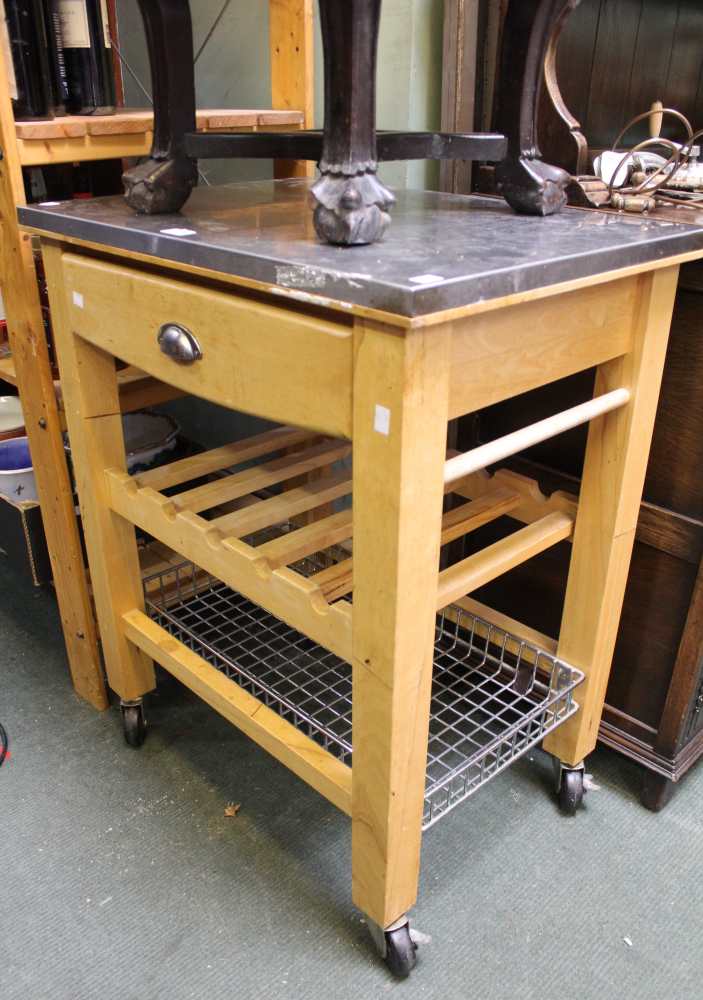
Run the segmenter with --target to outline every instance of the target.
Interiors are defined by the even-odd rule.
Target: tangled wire
[[[687,133],[687,141],[682,145],[661,137],[650,138],[641,142],[632,149],[627,149],[612,174],[608,187],[608,194],[611,202],[618,198],[641,196],[696,209],[700,204],[701,198],[694,195],[685,200],[666,192],[667,186],[680,169],[689,163],[694,145],[703,135],[703,130],[694,132],[690,122],[683,114],[674,109],[662,108],[656,114],[672,116],[684,125]],[[646,175],[635,172],[631,178],[637,183],[616,187],[616,181],[626,163],[635,157],[638,152],[642,152],[653,147],[659,147],[669,152],[669,158],[652,173]],[[636,116],[627,123],[613,144],[611,151],[615,153],[622,152],[619,148],[620,143],[629,130],[645,119],[651,119],[653,112],[650,110]]]

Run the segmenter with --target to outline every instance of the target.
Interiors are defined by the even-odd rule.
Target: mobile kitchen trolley
[[[145,736],[142,697],[154,688],[154,659],[352,818],[352,899],[370,919],[378,947],[395,974],[408,974],[416,958],[407,915],[416,898],[422,831],[540,740],[558,763],[558,792],[563,812],[574,813],[583,793],[583,760],[595,745],[633,541],[680,263],[703,255],[703,229],[571,209],[547,219],[515,215],[502,201],[434,193],[400,192],[389,237],[373,247],[333,248],[317,241],[307,207],[308,181],[288,180],[198,190],[178,216],[136,216],[121,198],[21,208],[20,221],[41,234],[69,429],[109,683],[121,700],[126,739],[137,746]],[[274,422],[272,430],[141,474],[127,474],[115,364],[117,358],[182,391]],[[493,612],[470,597],[482,584],[565,539],[573,545],[560,637],[548,638]],[[447,421],[592,366],[598,368],[594,399],[466,454],[447,453]],[[580,498],[541,494],[537,484],[499,466],[503,458],[587,420],[591,422]],[[178,552],[184,561],[142,582],[134,526]],[[452,561],[456,540],[503,516],[511,528],[499,541]]]

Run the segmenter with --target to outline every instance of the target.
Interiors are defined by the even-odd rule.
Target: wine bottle
[[[45,119],[51,116],[51,89],[48,51],[42,4],[42,0],[3,0],[1,28],[14,115],[17,120]]]
[[[63,50],[60,13],[59,8],[59,0],[42,0],[50,74],[50,98],[51,110],[55,116],[65,115],[69,97],[68,86]]]
[[[84,115],[109,114],[114,113],[115,107],[113,67],[106,0],[59,0],[63,52],[68,84],[68,94],[67,109],[70,113]]]

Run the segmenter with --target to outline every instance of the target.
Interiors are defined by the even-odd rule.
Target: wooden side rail
[[[568,515],[555,512],[501,540],[441,572],[439,576],[437,607],[439,611],[459,598],[471,593],[487,583],[535,555],[565,539],[570,538],[573,532],[574,522]]]
[[[350,496],[352,485],[349,469],[329,467],[349,454],[352,444],[286,426],[131,477],[119,468],[105,471],[108,501],[112,510],[201,568],[347,661],[352,657],[352,605],[348,599],[354,588],[354,559],[338,548],[353,539],[354,520],[351,505],[337,511],[329,506],[334,500]],[[444,487],[444,492],[467,498],[442,516],[441,545],[446,545],[505,515],[527,524],[523,528],[439,573],[437,605],[439,610],[557,542],[571,538],[577,506],[574,498],[558,495],[547,499],[534,482],[503,469],[494,476],[478,471]],[[294,519],[306,511],[317,515],[302,525]],[[256,495],[271,486],[281,487],[275,496]]]
[[[123,615],[122,623],[126,637],[147,655],[156,661],[253,740],[347,814],[351,814],[351,769],[220,672],[197,654],[178,642],[165,630],[137,609]]]
[[[625,405],[630,399],[630,391],[625,388],[619,388],[572,408],[566,410],[448,460],[445,465],[445,483],[452,483],[479,470],[483,469],[523,450]]]

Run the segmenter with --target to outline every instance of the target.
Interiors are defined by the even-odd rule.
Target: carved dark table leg
[[[197,162],[184,154],[184,133],[194,131],[196,127],[192,29],[189,0],[138,0],[144,24],[150,60],[154,108],[154,136],[151,159],[127,172],[123,176],[128,204],[138,212],[145,214],[176,212],[182,207],[197,182]]]
[[[505,22],[501,77],[502,82],[497,125],[509,139],[509,154],[496,169],[497,188],[515,210],[524,214],[547,215],[560,211],[566,203],[565,190],[570,178],[565,170],[541,162],[537,139],[537,113],[544,64],[553,30],[579,4],[581,0],[511,0]]]
[[[393,195],[376,176],[377,164],[375,117],[376,54],[381,0],[319,0],[325,60],[325,121],[322,158],[319,165],[321,176],[311,190],[315,204],[314,222],[319,237],[332,244],[347,245],[369,244],[379,240],[390,223],[389,211],[394,202]]]

